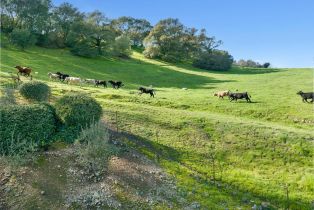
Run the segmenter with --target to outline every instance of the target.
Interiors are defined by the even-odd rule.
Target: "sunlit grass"
[[[313,198],[314,169],[313,164],[314,149],[313,144],[314,109],[312,104],[303,103],[296,92],[300,90],[311,91],[313,87],[313,69],[233,69],[229,72],[202,71],[184,64],[174,65],[144,58],[140,53],[133,53],[132,59],[124,60],[107,58],[89,59],[72,56],[67,50],[33,48],[23,52],[11,49],[2,49],[1,68],[3,72],[17,72],[12,66],[19,65],[29,66],[33,68],[35,79],[45,80],[52,89],[51,102],[65,93],[71,91],[84,91],[95,97],[103,106],[105,118],[114,125],[118,124],[120,130],[136,136],[138,140],[132,143],[130,139],[124,139],[153,159],[160,153],[159,162],[166,170],[176,178],[178,185],[188,200],[198,202],[205,208],[221,209],[242,207],[248,209],[253,205],[251,199],[256,203],[267,201],[273,204],[273,209],[284,208],[286,204],[285,185],[289,185],[290,209],[309,209]],[[119,90],[97,88],[90,86],[72,86],[57,82],[48,81],[47,72],[62,71],[74,76],[107,80],[111,79],[122,80],[126,86]],[[231,102],[213,97],[214,92],[220,90],[236,90],[249,92],[254,103],[238,102]],[[146,95],[138,96],[136,88],[141,85],[153,85],[157,94],[155,100]],[[216,173],[216,183],[212,180],[213,172],[211,156],[215,151],[217,168],[220,163],[221,167]],[[10,83],[9,79],[4,79],[8,74],[2,73],[0,83]],[[114,120],[117,111],[118,122]]]

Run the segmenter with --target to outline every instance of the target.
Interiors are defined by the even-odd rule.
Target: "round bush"
[[[46,84],[42,82],[36,81],[33,81],[29,82],[22,84],[19,90],[20,93],[25,99],[33,101],[39,101],[37,102],[43,101],[47,101],[49,98],[51,91],[50,92],[50,87]]]
[[[71,126],[84,128],[88,127],[95,122],[98,122],[102,114],[102,109],[99,103],[94,99],[84,94],[67,94],[56,101],[55,106],[57,115],[66,126]]]
[[[57,124],[57,119],[55,109],[51,106],[47,104],[33,104],[31,105],[22,105],[0,106],[0,154],[7,154],[12,152],[17,153],[21,150],[26,146],[31,144],[36,146],[40,145],[42,146],[47,144],[54,133],[55,133]]]

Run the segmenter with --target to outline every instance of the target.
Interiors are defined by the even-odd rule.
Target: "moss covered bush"
[[[19,91],[22,96],[26,99],[32,101],[36,101],[38,102],[43,101],[47,101],[49,98],[51,92],[50,87],[46,84],[42,82],[36,81],[30,81],[32,82],[28,82],[21,85]]]
[[[30,105],[23,105],[1,106],[0,109],[0,154],[18,153],[22,150],[28,145],[37,146],[43,146],[48,144],[50,139],[56,130],[57,118],[56,119],[55,109],[51,106],[47,104],[34,104]]]
[[[55,106],[57,115],[64,124],[65,126],[70,127],[82,128],[86,128],[93,124],[94,122],[98,122],[102,114],[102,109],[100,105],[96,100],[92,98],[87,95],[83,94],[67,94],[62,97],[56,101]]]

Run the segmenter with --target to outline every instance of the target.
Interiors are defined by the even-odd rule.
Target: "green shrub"
[[[0,35],[0,46],[1,48],[5,48],[9,47],[9,41],[7,36],[5,36],[2,32]]]
[[[233,62],[233,58],[228,52],[220,50],[214,50],[210,53],[201,53],[193,62],[193,66],[203,69],[212,70],[227,70],[231,68]]]
[[[56,101],[55,106],[57,115],[66,126],[84,128],[88,127],[95,122],[99,121],[102,114],[102,109],[99,103],[94,99],[84,94],[67,94]]]
[[[10,88],[8,88],[4,87],[6,88],[2,88],[1,87],[0,92],[2,92],[2,96],[0,98],[0,106],[11,105],[17,104],[16,103],[16,101],[14,93],[14,89]]]
[[[55,109],[51,106],[47,104],[35,104],[31,105],[23,105],[1,106],[0,109],[0,154],[18,153],[24,150],[26,144],[32,145],[41,146],[47,145],[51,137],[54,133],[56,129],[56,118]]]
[[[11,42],[15,45],[21,48],[22,48],[23,51],[26,47],[34,45],[36,41],[36,37],[29,31],[25,29],[21,29],[15,28],[10,34]]]
[[[131,46],[131,42],[129,38],[130,37],[124,36],[126,35],[121,35],[116,38],[113,47],[113,55],[120,57],[129,57],[132,53]]]
[[[22,84],[19,90],[20,94],[25,98],[28,100],[35,101],[47,101],[50,95],[51,91],[50,92],[50,87],[46,84],[42,82],[36,81],[33,81],[29,82]]]
[[[108,142],[110,142],[109,132],[106,126],[102,122],[98,122],[93,125],[89,128],[82,130],[75,143],[75,151],[78,157],[76,160],[79,167],[88,172],[90,176],[86,176],[87,180],[92,181],[99,181],[103,176],[106,170],[109,158],[113,155],[115,155],[119,152],[118,148]]]
[[[93,47],[92,48],[91,44],[87,42],[89,41],[84,40],[86,41],[76,42],[74,45],[71,49],[70,52],[75,55],[84,57],[91,58],[98,56],[98,54],[97,50]]]

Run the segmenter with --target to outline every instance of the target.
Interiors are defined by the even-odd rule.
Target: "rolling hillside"
[[[74,91],[86,92],[94,97],[102,104],[104,111],[104,119],[111,128],[121,133],[121,140],[130,147],[141,152],[154,161],[175,178],[179,193],[190,203],[196,202],[203,209],[250,209],[254,204],[263,205],[271,209],[284,209],[288,205],[290,209],[311,209],[314,195],[313,161],[314,151],[314,138],[313,127],[314,123],[313,104],[303,103],[296,92],[300,90],[313,92],[313,69],[245,69],[235,68],[227,72],[205,71],[194,68],[186,64],[175,65],[159,61],[146,59],[139,52],[134,52],[130,60],[106,58],[89,59],[72,56],[67,50],[58,50],[39,48],[32,48],[24,52],[11,48],[1,48],[1,84],[4,88],[8,83],[9,72],[15,72],[14,65],[30,66],[36,73],[33,79],[46,81],[53,90],[52,102],[65,92]],[[48,80],[47,73],[59,71],[78,77],[108,80],[122,80],[126,85],[120,90],[97,88],[86,85],[81,87]],[[214,92],[219,90],[248,91],[252,98],[253,103],[247,103],[243,101],[231,102],[213,97]],[[152,85],[156,90],[156,98],[151,98],[147,95],[138,96],[137,87]]]

